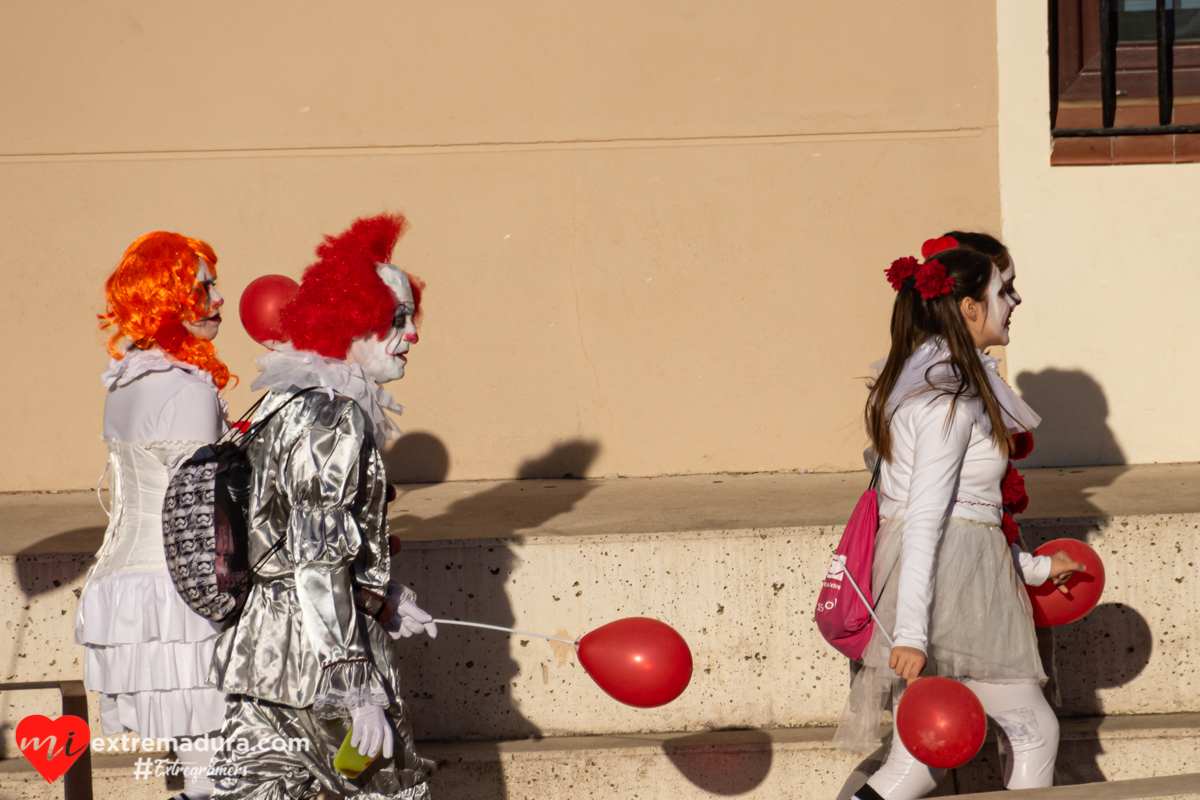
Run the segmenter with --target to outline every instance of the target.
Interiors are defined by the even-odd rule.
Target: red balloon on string
[[[935,769],[953,769],[966,763],[977,754],[983,743],[987,728],[985,712],[979,700],[969,688],[955,680],[943,677],[924,677],[911,682],[902,694],[896,713],[896,729],[904,745],[917,760]]]
[[[661,706],[677,698],[689,684],[693,668],[693,661],[687,643],[673,628],[655,619],[635,617],[614,621],[584,635],[578,642],[577,651],[580,662],[588,673],[604,691],[622,703],[643,708]]]
[[[280,310],[296,296],[299,286],[293,279],[282,275],[266,275],[257,278],[248,285],[242,294],[239,303],[239,314],[244,328],[255,341],[267,345],[285,340],[280,324]]]
[[[1064,584],[1069,593],[1064,595],[1049,579],[1040,586],[1026,586],[1033,608],[1034,624],[1039,627],[1050,627],[1068,624],[1080,619],[1090,612],[1100,600],[1105,584],[1105,569],[1096,551],[1082,542],[1071,539],[1057,539],[1046,543],[1036,549],[1034,554],[1051,556],[1060,551],[1065,552],[1073,560],[1085,566],[1085,571],[1073,573]]]

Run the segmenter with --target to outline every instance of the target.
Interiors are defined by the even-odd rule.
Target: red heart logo
[[[87,721],[77,716],[67,715],[54,720],[42,715],[29,715],[17,724],[16,737],[18,748],[48,783],[53,783],[64,774],[88,747],[90,742],[90,731]]]

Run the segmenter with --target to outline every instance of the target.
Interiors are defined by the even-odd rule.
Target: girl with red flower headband
[[[1018,501],[1024,485],[1010,478],[1002,491],[1002,482],[1017,447],[1013,435],[1034,428],[1041,419],[999,377],[996,360],[982,351],[1008,342],[1008,321],[1020,298],[1014,289],[1011,257],[995,261],[984,250],[983,235],[955,233],[925,242],[922,263],[911,257],[897,260],[885,273],[897,295],[892,313],[890,353],[872,386],[864,415],[874,451],[882,461],[879,480],[880,528],[876,541],[871,584],[879,621],[856,675],[834,745],[857,752],[871,748],[888,697],[897,702],[907,682],[927,674],[960,679],[976,693],[993,723],[1002,728],[1007,751],[1006,786],[1011,789],[1051,785],[1058,738],[1057,720],[1039,690],[1046,678],[1040,662],[1029,599],[1022,583],[1060,582],[1082,567],[1065,556],[1035,557],[1010,544],[1001,525],[1005,500]],[[933,790],[943,774],[916,761],[895,735],[886,761],[854,795],[859,800],[914,800]]]
[[[112,503],[109,527],[80,597],[76,617],[76,642],[85,645],[84,679],[87,689],[100,692],[100,715],[104,734],[136,731],[141,737],[188,739],[220,730],[225,711],[224,695],[205,682],[219,628],[194,612],[177,593],[165,563],[160,513],[165,489],[173,470],[199,447],[217,440],[225,430],[225,406],[218,393],[231,379],[228,368],[218,359],[212,341],[220,326],[223,300],[215,288],[217,257],[208,243],[161,230],[144,235],[131,244],[106,284],[107,312],[100,316],[103,328],[116,327],[107,347],[113,358],[102,379],[108,391],[104,414],[104,439],[110,451],[108,469]],[[203,774],[213,752],[204,745],[180,750],[186,797],[196,800],[206,798],[214,787]]]

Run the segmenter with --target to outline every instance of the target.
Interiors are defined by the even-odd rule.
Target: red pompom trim
[[[1002,503],[1009,512],[1016,514],[1022,513],[1027,509],[1029,500],[1025,486],[1025,478],[1010,463],[1008,469],[1001,483]]]
[[[885,270],[885,274],[894,291],[899,291],[904,281],[916,274],[918,267],[918,262],[916,258],[911,256],[901,258],[893,261],[891,267]]]
[[[924,300],[932,299],[952,292],[956,281],[951,277],[947,276],[945,266],[935,260],[930,260],[917,269],[915,286]]]
[[[1013,517],[1006,513],[1002,515],[1001,525],[1001,529],[1009,545],[1016,544],[1020,531],[1019,526]]]
[[[1014,443],[1014,451],[1012,457],[1012,461],[1018,461],[1027,458],[1032,452],[1035,445],[1035,441],[1032,433],[1025,431],[1017,432],[1013,437]]]
[[[957,248],[959,244],[957,240],[950,236],[946,236],[927,240],[923,244],[921,250],[922,258],[927,259],[936,254],[946,250]]]

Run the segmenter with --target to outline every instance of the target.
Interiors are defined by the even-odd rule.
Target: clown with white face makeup
[[[392,293],[397,303],[391,328],[383,337],[375,332],[366,337],[356,339],[351,343],[346,360],[361,365],[365,373],[380,385],[403,378],[409,348],[419,340],[413,318],[416,308],[409,276],[393,264],[379,264],[376,271]]]
[[[223,732],[226,741],[304,737],[312,749],[262,753],[229,749],[217,754],[217,799],[315,798],[322,789],[333,795],[420,800],[429,796],[426,780],[434,765],[416,755],[407,709],[400,696],[400,671],[391,640],[422,633],[437,636],[432,617],[417,606],[414,592],[390,580],[392,558],[386,510],[388,488],[380,446],[400,433],[390,415],[403,411],[383,385],[404,376],[408,351],[416,342],[423,284],[391,263],[391,253],[405,226],[404,217],[387,214],[361,220],[317,248],[319,260],[306,270],[296,296],[281,312],[281,327],[289,342],[256,359],[261,372],[251,388],[270,390],[256,416],[266,424],[247,450],[255,478],[250,505],[249,553],[251,564],[265,556],[237,625],[225,630],[218,642],[209,681],[232,696]],[[353,782],[331,765],[346,735],[356,750],[379,760]]]

